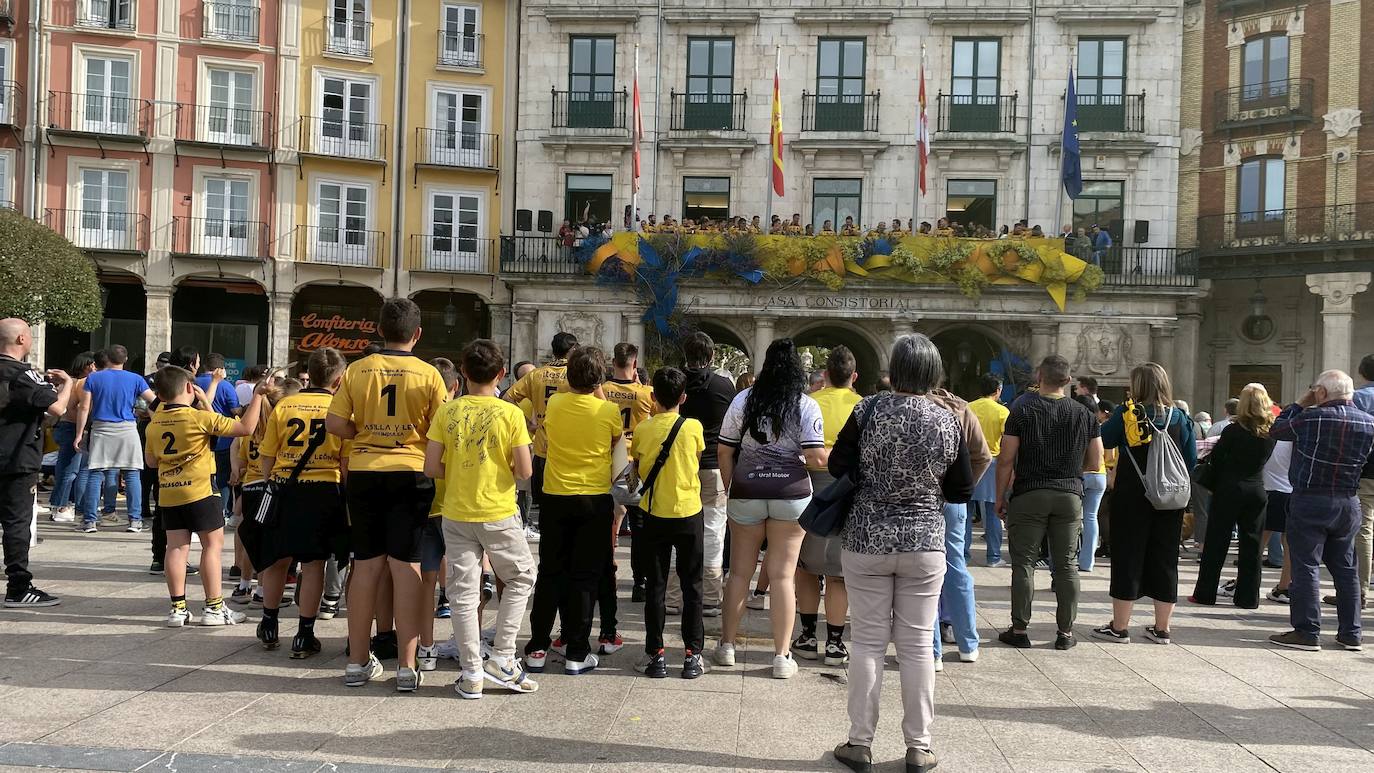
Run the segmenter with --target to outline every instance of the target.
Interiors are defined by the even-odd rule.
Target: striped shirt
[[[1284,409],[1270,430],[1270,437],[1275,440],[1295,442],[1289,476],[1296,494],[1315,494],[1336,497],[1350,497],[1356,495],[1362,470],[1374,449],[1374,417],[1357,408],[1351,400],[1332,400],[1307,409],[1295,404]]]

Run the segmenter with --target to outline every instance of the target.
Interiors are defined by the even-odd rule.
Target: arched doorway
[[[251,281],[235,281],[193,277],[184,279],[178,284],[172,299],[172,347],[191,345],[203,354],[218,353],[224,357],[229,378],[234,381],[250,366],[266,363],[269,358],[268,339],[268,307],[266,295],[261,285]]]
[[[301,287],[292,299],[288,360],[293,362],[304,361],[311,352],[323,347],[333,347],[349,358],[357,357],[369,344],[382,342],[377,326],[377,315],[382,303],[382,297],[375,289],[350,285],[326,284],[313,284]]]
[[[719,371],[728,372],[732,381],[745,373],[755,372],[754,364],[744,341],[731,329],[721,324],[705,320],[693,319],[690,324],[711,337],[715,344],[715,364]]]
[[[875,389],[879,378],[882,374],[882,361],[874,343],[864,334],[849,326],[830,323],[822,323],[802,330],[792,337],[798,349],[811,348],[813,355],[813,369],[824,369],[825,357],[831,348],[841,345],[848,347],[855,357],[858,377],[855,387],[862,394],[871,394]]]
[[[946,377],[946,388],[968,401],[982,397],[978,383],[981,377],[990,373],[997,376],[1004,383],[1003,398],[1017,394],[1029,380],[1024,361],[1012,354],[1003,342],[978,328],[970,326],[956,326],[940,331],[932,339],[941,353]]]
[[[101,325],[95,331],[88,332],[52,325],[47,326],[45,346],[45,368],[67,368],[76,355],[84,351],[103,349],[115,344],[124,345],[130,354],[127,370],[143,373],[156,357],[159,352],[145,353],[146,313],[146,295],[140,278],[132,275],[110,273],[99,276],[104,313]]]
[[[413,299],[421,308],[423,333],[415,349],[417,355],[427,360],[441,356],[456,361],[465,345],[476,339],[490,336],[490,318],[486,303],[477,294],[439,290],[428,290],[414,294]]]

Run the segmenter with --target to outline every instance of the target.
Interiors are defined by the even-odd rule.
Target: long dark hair
[[[792,338],[781,338],[769,345],[762,367],[758,371],[753,385],[744,405],[744,430],[759,444],[769,443],[769,432],[777,439],[785,429],[799,422],[799,401],[809,382]]]
[[[79,379],[84,378],[85,374],[85,370],[89,367],[94,367],[95,362],[94,357],[94,352],[90,351],[85,351],[76,355],[67,371],[72,378]]]

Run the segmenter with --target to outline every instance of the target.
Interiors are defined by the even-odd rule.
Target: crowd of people
[[[1076,647],[1080,575],[1110,555],[1111,618],[1089,632],[1098,642],[1129,644],[1136,601],[1153,604],[1144,640],[1169,645],[1181,551],[1190,530],[1202,553],[1191,603],[1258,607],[1266,532],[1280,535],[1282,575],[1269,599],[1288,605],[1292,629],[1269,637],[1276,646],[1319,650],[1323,603],[1337,607],[1337,647],[1358,652],[1374,542],[1374,354],[1360,362],[1361,388],[1343,371],[1325,371],[1296,402],[1278,411],[1262,384],[1248,384],[1217,424],[1179,404],[1163,367],[1147,361],[1132,369],[1125,401],[1113,406],[1059,354],[1038,362],[1033,383],[1005,405],[1003,384],[989,375],[971,403],[945,390],[941,353],[924,334],[899,336],[875,395],[858,395],[855,357],[842,345],[830,350],[823,369],[809,374],[793,340],[774,340],[752,375],[736,383],[716,371],[711,337],[698,331],[681,341],[686,365],[642,372],[635,345],[620,342],[608,354],[561,331],[551,340],[552,361],[511,367],[494,341],[473,340],[454,359],[421,360],[412,353],[422,334],[418,306],[393,298],[379,312],[382,343],[351,363],[327,347],[290,372],[257,368],[230,385],[222,358],[186,347],[164,355],[149,376],[128,373],[124,347],[79,357],[69,370],[33,371],[26,363],[33,337],[23,320],[1,319],[0,498],[9,607],[48,607],[60,601],[35,587],[28,566],[30,524],[46,426],[61,446],[48,517],[98,531],[106,498],[122,482],[131,533],[153,519],[153,571],[166,577],[169,626],[238,624],[247,616],[225,602],[261,607],[255,636],[269,651],[281,647],[281,609],[297,605],[290,657],[309,658],[322,650],[314,625],[347,609],[346,685],[358,688],[384,675],[382,660],[395,659],[394,689],[414,692],[443,657],[458,660],[457,695],[476,700],[491,688],[531,694],[553,662],[569,675],[587,674],[621,647],[615,546],[628,529],[632,604],[643,604],[646,634],[636,670],[654,679],[736,666],[745,608],[768,609],[776,679],[797,674],[797,657],[848,667],[849,733],[833,754],[852,770],[870,771],[886,655],[894,646],[900,671],[907,771],[932,769],[933,672],[944,669],[943,644],[956,645],[961,664],[978,660],[974,581],[969,571],[975,521],[983,524],[987,566],[1010,567],[1011,616],[1000,643],[1031,648],[1035,571],[1049,568],[1056,605],[1053,648]],[[802,528],[812,498],[844,482],[853,487],[842,529],[829,535]],[[223,597],[220,565],[226,520],[235,527],[234,591]],[[683,650],[671,668],[663,634],[669,617],[679,617]],[[193,613],[185,585],[198,570],[205,599]],[[1221,581],[1233,537],[1238,540],[1237,577]],[[1318,598],[1322,563],[1335,581],[1335,596]],[[708,649],[705,617],[721,617],[719,639]],[[448,617],[452,637],[436,640],[434,620]],[[193,534],[202,546],[198,568],[187,565]]]

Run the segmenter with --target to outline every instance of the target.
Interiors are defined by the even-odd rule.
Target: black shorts
[[[1286,522],[1289,510],[1289,504],[1291,497],[1290,493],[1275,491],[1268,491],[1264,530],[1273,532],[1282,533],[1286,531]]]
[[[384,555],[404,562],[419,563],[422,557],[422,534],[428,520],[434,495],[434,482],[422,473],[403,471],[351,471],[348,476],[346,491],[348,517],[353,555],[356,560],[366,560]]]
[[[348,525],[345,515],[342,487],[338,483],[302,481],[280,487],[274,523],[251,529],[256,539],[250,539],[250,553],[255,567],[265,568],[284,558],[293,558],[302,563],[326,559],[332,554],[347,554]]]
[[[187,504],[160,506],[158,510],[165,531],[185,530],[195,532],[207,532],[224,528],[225,522],[224,517],[223,502],[220,495],[216,494]]]

